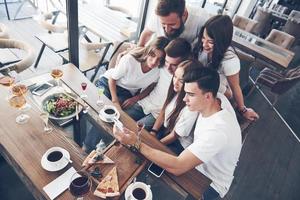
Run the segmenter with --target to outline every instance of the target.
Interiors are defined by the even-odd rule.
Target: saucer
[[[125,192],[125,196],[124,194],[125,199],[129,199],[131,188],[132,187],[134,183],[132,183],[126,188]],[[153,196],[152,195],[152,191],[148,193],[150,194],[149,195],[147,199],[152,200]]]
[[[60,147],[53,147],[49,149],[43,154],[41,161],[41,164],[43,168],[44,169],[51,172],[59,171],[60,170],[67,166],[69,162],[68,159],[70,159],[70,155],[68,151]],[[54,151],[61,151],[63,153],[63,157],[67,158],[66,159],[62,159],[61,163],[58,165],[56,165],[56,166],[52,164],[47,160],[47,156],[50,155],[48,154]]]
[[[102,110],[100,110],[99,115],[99,117],[102,121],[110,123],[111,122],[113,122],[112,118],[111,120],[106,118],[103,116],[102,116],[101,112],[102,114]],[[118,110],[114,110],[116,111],[116,116],[113,118],[119,119],[120,118],[120,114]]]

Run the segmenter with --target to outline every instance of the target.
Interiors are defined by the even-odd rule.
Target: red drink
[[[86,90],[87,85],[88,84],[84,82],[82,83],[81,84],[82,90]]]

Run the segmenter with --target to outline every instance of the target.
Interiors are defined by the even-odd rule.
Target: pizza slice
[[[82,165],[82,166],[86,166],[90,164],[112,164],[115,162],[111,160],[108,156],[104,155],[103,154],[103,158],[101,160],[97,160],[96,157],[98,156],[95,150],[93,150],[87,157],[84,161]]]
[[[118,181],[117,170],[115,166],[107,175],[99,184],[96,189],[94,193],[94,195],[100,197],[104,199],[107,197],[112,197],[120,195]]]

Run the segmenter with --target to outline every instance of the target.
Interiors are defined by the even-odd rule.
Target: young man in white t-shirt
[[[172,77],[176,69],[180,62],[189,58],[191,50],[191,46],[185,39],[181,38],[177,38],[173,40],[166,46],[165,51],[166,55],[165,60],[165,67],[158,69],[160,70],[159,74],[159,78],[157,83],[153,90],[147,96],[143,94],[139,96],[145,97],[143,99],[139,99],[139,101],[129,108],[124,111],[136,121],[140,121],[144,123],[147,130],[150,130],[159,114],[160,111],[167,96],[168,89],[172,79]]]
[[[160,36],[164,36],[170,39],[173,39],[179,37],[186,39],[188,42],[192,43],[197,36],[200,30],[209,17],[208,13],[203,9],[199,9],[186,8],[185,4],[185,0],[159,0],[156,6],[155,13],[151,17],[149,22],[141,34],[138,45],[141,46],[145,46],[148,41],[150,40],[153,35]]]
[[[185,85],[184,88],[186,95],[184,99],[188,108],[192,111],[199,111],[199,115],[194,133],[194,140],[192,144],[182,152],[179,156],[175,156],[150,147],[137,138],[137,134],[125,128],[123,134],[114,126],[114,133],[116,137],[121,143],[134,146],[138,150],[148,159],[165,169],[169,172],[178,175],[182,174],[194,168],[195,168],[211,179],[212,182],[208,190],[204,192],[203,199],[210,200],[225,196],[228,191],[233,179],[233,175],[239,156],[241,148],[241,131],[236,118],[228,109],[222,109],[221,104],[221,99],[216,98],[220,82],[218,72],[212,69],[199,66],[195,68],[188,68],[184,76]]]

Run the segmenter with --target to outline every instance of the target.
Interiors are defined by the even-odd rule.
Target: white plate
[[[67,166],[69,162],[68,160],[69,158],[70,160],[70,155],[68,151],[60,147],[52,147],[46,151],[42,157],[41,162],[41,164],[43,168],[44,169],[51,172],[58,171],[62,169]],[[50,163],[47,159],[48,154],[54,151],[60,151],[62,152],[64,157],[68,159],[63,159],[62,159],[61,163],[57,164],[59,165],[54,165]]]
[[[108,122],[113,122],[113,120],[106,119],[104,116],[102,116],[101,112],[102,114],[102,110],[100,110],[99,114],[99,118],[103,121],[106,122],[110,123]],[[116,109],[115,108],[116,114],[115,118],[118,119],[120,118],[120,114],[118,110]]]

